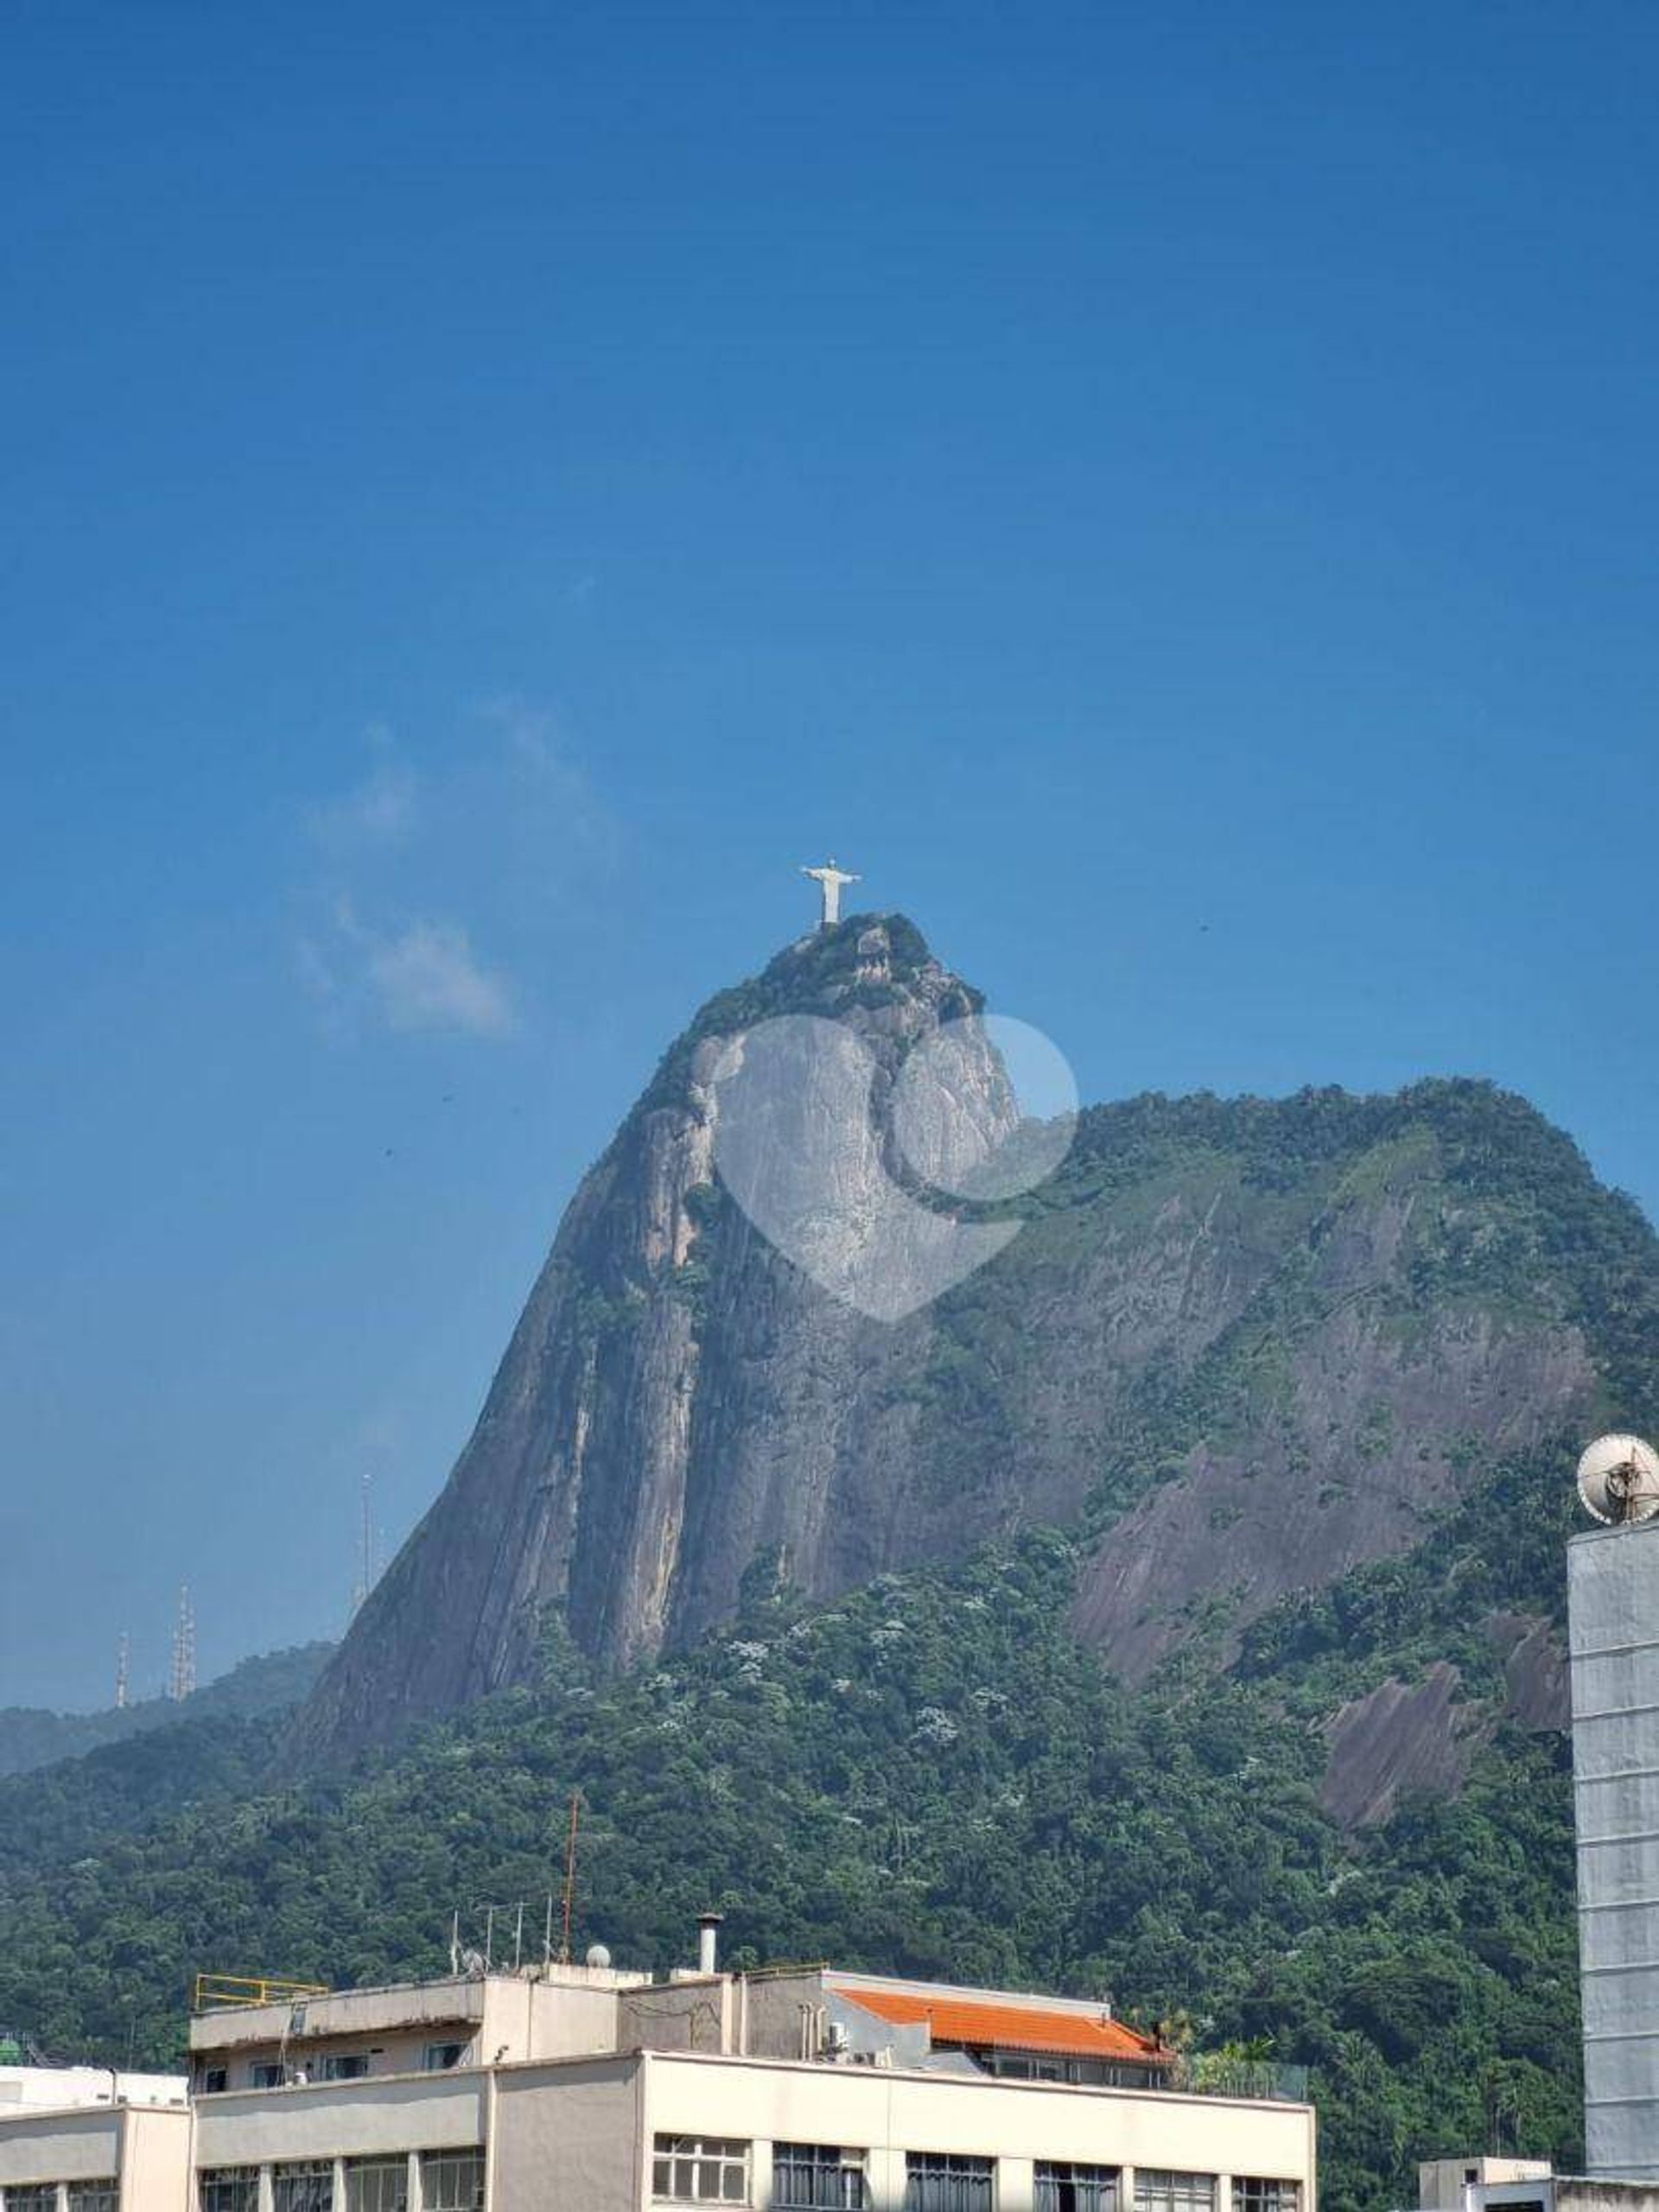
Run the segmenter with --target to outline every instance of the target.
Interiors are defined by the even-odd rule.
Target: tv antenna
[[[1621,1433],[1602,1435],[1589,1445],[1579,1459],[1576,1480],[1580,1497],[1589,1515],[1603,1523],[1617,1526],[1647,1521],[1659,1514],[1659,1455],[1651,1445],[1634,1435]]]
[[[563,1889],[561,1963],[569,1964],[572,1955],[571,1944],[577,1859],[577,1847],[580,1808],[580,1791],[573,1789],[569,1807],[566,1845],[564,1880]]]

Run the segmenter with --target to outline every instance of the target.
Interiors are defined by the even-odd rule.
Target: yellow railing
[[[194,1986],[192,2009],[196,2012],[230,2006],[252,2006],[329,1995],[328,1986],[267,1977],[241,1977],[198,1973]]]

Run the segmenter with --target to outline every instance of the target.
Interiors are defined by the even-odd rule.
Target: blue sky
[[[103,1702],[123,1627],[140,1688],[160,1680],[177,1585],[194,1589],[204,1667],[341,1625],[364,1469],[391,1545],[442,1483],[572,1185],[690,1009],[798,933],[811,910],[795,867],[834,850],[993,998],[1062,1044],[1089,1098],[1155,1088],[1389,1087],[1431,1071],[1492,1075],[1572,1128],[1604,1174],[1659,1205],[1659,1054],[1649,1010],[1655,810],[1655,237],[1659,18],[1645,7],[427,7],[20,5],[6,11],[3,705],[0,1217],[0,1701]]]

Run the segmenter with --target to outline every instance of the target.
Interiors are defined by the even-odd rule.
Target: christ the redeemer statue
[[[861,880],[861,875],[839,870],[833,855],[825,866],[816,868],[803,868],[801,873],[819,884],[822,898],[820,929],[831,926],[839,922],[841,893],[843,886]]]

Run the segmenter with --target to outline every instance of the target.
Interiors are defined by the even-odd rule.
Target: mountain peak
[[[705,1001],[666,1053],[633,1112],[636,1116],[684,1100],[699,1049],[712,1040],[729,1039],[765,1021],[798,1014],[848,1021],[867,1037],[906,1046],[925,1029],[981,1011],[984,996],[938,961],[918,927],[900,912],[856,914],[810,932],[780,950],[760,973],[718,992]]]
[[[809,1015],[853,1032],[876,1078],[864,1114],[853,1090],[830,1103],[805,1077],[769,1102],[784,1116],[769,1145],[820,1144],[824,1187],[850,1240],[893,1185],[882,1125],[897,1069],[919,1038],[979,1010],[982,996],[944,968],[904,914],[853,914],[784,947],[760,974],[712,996],[694,1016],[573,1199],[469,1440],[442,1494],[363,1610],[302,1721],[296,1741],[306,1755],[382,1736],[400,1721],[534,1675],[550,1631],[606,1665],[626,1665],[727,1616],[756,1550],[781,1546],[815,1581],[813,1521],[849,1440],[845,1409],[880,1355],[868,1340],[877,1325],[838,1302],[742,1219],[715,1178],[722,1048],[767,1022]],[[958,1088],[921,1134],[947,1157],[955,1121],[1002,1126],[1014,1110],[994,1052],[969,1046]],[[811,1061],[810,1039],[782,1039],[790,1077]],[[791,1439],[798,1416],[818,1438],[810,1466]],[[792,1410],[781,1422],[764,1409],[768,1391],[782,1393]],[[838,1585],[848,1567],[825,1561],[822,1580]]]
[[[1514,1452],[1587,1414],[1599,1382],[1571,1280],[1588,1207],[1628,1258],[1652,1247],[1530,1109],[1488,1091],[1431,1084],[1384,1100],[1316,1091],[1287,1102],[1140,1099],[1085,1115],[1073,1155],[985,1261],[928,1303],[884,1310],[849,1294],[818,1255],[853,1251],[896,1188],[890,1123],[897,1071],[919,1040],[981,1006],[904,915],[859,913],[802,938],[699,1010],[572,1199],[467,1446],[441,1496],[359,1616],[296,1729],[296,1758],[335,1758],[415,1719],[579,1662],[618,1669],[688,1643],[735,1613],[745,1576],[760,1566],[816,1599],[1037,1522],[1088,1529],[1076,1624],[1122,1670],[1143,1674],[1205,1630],[1225,1651],[1278,1599],[1408,1547],[1461,1496],[1483,1452]],[[772,1057],[752,1036],[766,1021],[807,1014],[855,1032],[868,1077],[841,1090],[812,1080],[815,1039],[782,1034],[762,1124],[741,1123],[726,1091],[727,1041],[746,1037],[740,1066]],[[780,1230],[777,1249],[716,1174],[734,1131],[760,1128],[760,1147],[787,1165],[810,1154],[813,1244]],[[947,1102],[988,1123],[1007,1110],[990,1056]]]

